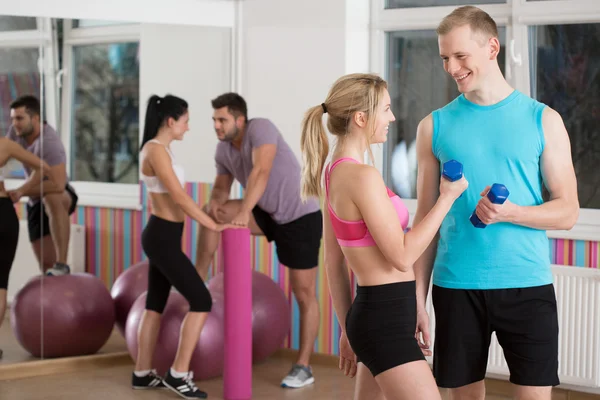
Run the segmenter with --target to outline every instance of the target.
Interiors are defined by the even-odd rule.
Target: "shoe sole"
[[[185,399],[197,399],[198,397],[188,397],[180,392],[176,389],[165,382],[162,383],[169,389],[181,397]],[[207,398],[207,396],[205,397],[199,397],[201,398]]]
[[[290,385],[283,383],[282,382],[281,387],[286,388],[300,388],[313,384],[315,381],[314,377],[312,377],[308,379],[303,383],[299,385]]]
[[[169,389],[166,387],[158,387],[140,386],[132,386],[132,389],[137,390],[164,390]]]

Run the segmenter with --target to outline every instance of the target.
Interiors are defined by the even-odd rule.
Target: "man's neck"
[[[39,127],[36,131],[35,129],[34,132],[32,134],[25,137],[24,138],[26,142],[28,145],[29,146],[36,140],[39,138],[41,131],[40,133]]]
[[[241,149],[242,144],[245,133],[246,127],[246,125],[244,125],[244,127],[240,129],[238,136],[231,142],[234,148],[238,149],[237,150]]]
[[[484,106],[494,105],[501,101],[510,95],[514,90],[503,77],[501,73],[498,73],[494,78],[488,79],[482,87],[477,90],[465,94],[466,98],[473,103]]]

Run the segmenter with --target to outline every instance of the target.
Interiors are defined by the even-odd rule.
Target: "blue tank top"
[[[454,204],[442,223],[433,273],[433,284],[446,288],[469,289],[492,289],[539,286],[552,283],[549,243],[546,231],[539,230],[508,223],[495,223],[482,229],[473,227],[469,219],[479,200],[481,191],[487,186],[496,183],[504,184],[510,192],[508,199],[519,206],[531,206],[543,204],[540,160],[545,143],[542,126],[542,115],[545,105],[515,90],[507,97],[494,105],[482,106],[471,102],[461,95],[444,107],[433,112],[433,124],[432,151],[441,164],[453,158],[463,164],[465,176],[470,186]]]

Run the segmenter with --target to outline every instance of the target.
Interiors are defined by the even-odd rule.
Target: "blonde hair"
[[[325,112],[328,114],[327,128],[331,134],[341,139],[348,133],[351,121],[356,112],[362,112],[366,114],[368,127],[367,132],[374,134],[377,109],[387,85],[386,81],[376,75],[370,74],[356,73],[343,76],[336,81],[330,90],[324,103],[313,107],[307,110],[302,123],[301,146],[303,160],[301,180],[301,196],[304,201],[309,197],[321,197],[321,179],[324,165],[329,152],[329,144],[322,118]],[[368,147],[369,157],[373,162],[373,156],[370,147]]]
[[[473,6],[463,6],[455,9],[443,19],[436,29],[436,33],[439,35],[445,35],[457,27],[468,25],[473,33],[482,34],[488,39],[492,37],[498,38],[498,30],[495,21],[491,18],[489,14],[477,7]]]

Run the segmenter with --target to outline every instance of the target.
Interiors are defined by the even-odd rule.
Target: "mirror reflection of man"
[[[33,95],[24,95],[14,100],[10,105],[11,126],[6,136],[46,162],[51,168],[55,181],[43,180],[37,171],[24,166],[26,179],[23,185],[9,192],[12,201],[17,202],[22,196],[28,196],[27,213],[29,238],[34,252],[44,272],[50,275],[62,275],[70,273],[70,268],[67,263],[68,246],[70,237],[70,223],[69,216],[76,208],[78,198],[73,188],[69,185],[66,170],[66,156],[64,147],[57,132],[44,121],[42,133],[40,125],[40,101]],[[43,137],[43,145],[39,138]]]

